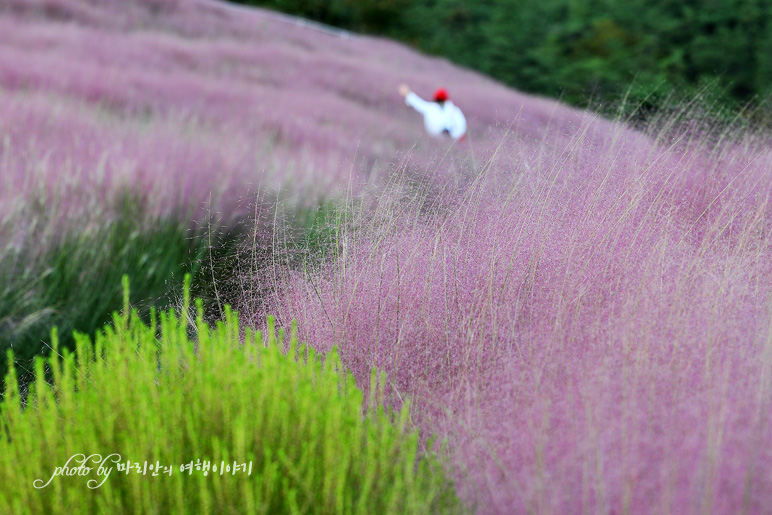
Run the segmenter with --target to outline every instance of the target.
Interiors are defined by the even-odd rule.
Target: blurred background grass
[[[629,115],[643,120],[658,110],[667,98],[676,96],[678,101],[709,94],[712,114],[718,121],[744,109],[749,122],[770,126],[769,106],[772,82],[772,3],[765,0],[633,0],[622,2],[611,0],[556,0],[542,3],[525,0],[492,0],[478,3],[461,0],[230,0],[235,2],[272,8],[347,29],[399,39],[419,49],[482,72],[520,90],[557,98],[581,108],[591,107],[607,115],[626,96]]]

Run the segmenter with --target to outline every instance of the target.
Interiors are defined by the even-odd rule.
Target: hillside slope
[[[419,115],[404,105],[395,90],[400,82],[408,82],[417,93],[428,97],[437,86],[445,86],[469,119],[470,139],[459,150],[485,160],[510,132],[520,143],[549,137],[569,139],[591,116],[551,101],[522,95],[484,77],[385,40],[326,32],[266,11],[241,9],[209,0],[169,1],[11,0],[0,5],[0,92],[4,105],[0,131],[7,139],[6,166],[12,166],[13,187],[4,188],[3,203],[33,187],[29,178],[35,158],[24,153],[30,141],[61,163],[71,163],[72,169],[36,173],[71,176],[76,173],[91,177],[99,169],[102,188],[117,174],[125,181],[158,191],[183,190],[193,203],[207,197],[213,184],[232,186],[234,196],[256,185],[275,187],[288,183],[317,192],[331,192],[347,184],[353,169],[355,182],[364,183],[407,163],[420,170],[447,152],[448,142],[426,138]]]

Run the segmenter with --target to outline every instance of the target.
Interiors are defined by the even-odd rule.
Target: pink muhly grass
[[[232,218],[259,187],[288,192],[285,197],[353,195],[389,182],[395,168],[404,175],[404,185],[385,192],[375,210],[337,224],[336,261],[320,270],[310,264],[279,285],[285,274],[276,264],[254,282],[278,299],[271,307],[286,321],[297,318],[305,339],[322,351],[338,345],[345,363],[366,387],[373,365],[389,374],[391,402],[414,398],[414,419],[426,433],[445,437],[462,493],[481,513],[586,512],[760,513],[772,505],[771,428],[772,357],[769,184],[772,157],[763,143],[720,137],[712,147],[675,123],[646,136],[553,102],[520,94],[475,74],[376,38],[335,37],[295,25],[263,11],[237,12],[206,0],[10,0],[0,4],[0,181],[0,235],[34,245],[36,217],[82,225],[88,212],[98,224],[105,200],[125,186],[142,192],[153,214],[216,212]],[[423,137],[420,122],[394,92],[404,79],[424,97],[442,84],[470,120],[470,140],[454,147]]]
[[[291,157],[301,155],[300,177],[288,173],[288,180],[327,194],[345,190],[352,179],[360,184],[380,182],[397,164],[418,170],[428,169],[447,152],[447,142],[431,140],[424,135],[420,119],[396,94],[396,86],[409,79],[415,90],[427,96],[438,84],[445,85],[469,118],[470,137],[464,148],[484,160],[507,131],[510,120],[519,118],[518,138],[539,140],[575,131],[589,115],[550,102],[516,93],[480,75],[453,66],[445,60],[428,58],[390,41],[355,36],[343,38],[308,29],[264,10],[237,10],[222,3],[204,0],[145,0],[131,3],[114,0],[13,0],[0,6],[0,90],[13,97],[33,92],[52,99],[51,111],[64,101],[150,126],[175,116],[195,120],[206,132],[201,139],[247,144],[252,150],[269,150],[280,165],[294,166]],[[253,163],[253,169],[241,169],[239,175],[262,173],[263,165]],[[182,175],[187,172],[174,170],[165,175]],[[180,125],[180,132],[189,132],[192,128]],[[96,140],[93,147],[110,145]]]
[[[772,429],[772,286],[770,194],[772,155],[767,146],[751,140],[727,140],[714,147],[673,131],[655,141],[612,126],[588,122],[570,138],[518,144],[507,169],[498,164],[466,188],[425,210],[383,197],[374,216],[339,238],[339,259],[322,270],[294,274],[273,308],[286,320],[298,319],[302,338],[323,351],[335,346],[360,383],[366,384],[373,366],[385,371],[391,384],[391,403],[412,397],[414,419],[426,433],[445,437],[463,497],[481,513],[761,513],[772,504]]]
[[[476,173],[476,163],[492,159],[514,116],[520,119],[514,139],[528,145],[574,134],[590,118],[587,114],[511,91],[484,77],[425,56],[388,41],[357,36],[337,37],[301,26],[263,10],[242,11],[209,0],[145,0],[134,2],[111,0],[12,0],[0,4],[0,178],[0,221],[3,245],[11,232],[16,243],[32,237],[33,245],[42,245],[31,227],[45,227],[48,234],[101,222],[115,193],[129,189],[147,199],[148,215],[237,219],[257,196],[278,196],[310,207],[325,198],[360,194],[390,182],[393,169],[407,170],[412,182],[434,181],[434,188],[442,191],[448,181],[462,184]],[[425,96],[438,84],[445,85],[469,118],[470,140],[449,150],[446,142],[426,138],[419,118],[396,93],[396,86],[406,79]],[[458,172],[448,177],[448,165]]]

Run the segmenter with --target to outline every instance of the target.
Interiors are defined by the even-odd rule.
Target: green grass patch
[[[355,215],[350,203],[325,201],[310,208],[296,209],[289,215],[287,225],[290,235],[285,246],[288,257],[287,262],[290,267],[300,270],[311,265],[315,267],[331,259],[337,259],[340,249],[340,242],[341,234],[346,230],[351,230],[352,219]]]
[[[186,215],[150,220],[145,198],[130,191],[118,195],[104,220],[73,228],[47,242],[30,239],[42,247],[0,251],[0,379],[7,372],[6,349],[14,350],[16,371],[22,382],[34,381],[33,359],[50,352],[50,327],[57,326],[60,332],[60,347],[74,349],[73,331],[94,335],[121,305],[120,277],[128,274],[132,279],[134,306],[146,321],[151,308],[164,309],[179,300],[184,274],[193,275],[192,293],[203,300],[206,320],[222,318],[224,304],[238,305],[243,299],[243,278],[257,275],[279,264],[298,269],[320,263],[332,254],[341,211],[331,202],[321,202],[318,206],[285,210],[278,204],[276,217],[263,214],[259,220],[244,219],[230,222],[228,226],[214,223],[200,223],[193,229]],[[252,301],[258,303],[266,292],[258,291]],[[0,399],[5,388],[0,383]]]
[[[37,379],[23,404],[13,367],[7,378],[6,398],[0,406],[0,513],[457,513],[462,508],[437,459],[421,451],[418,434],[408,428],[408,407],[395,414],[383,408],[377,393],[373,393],[364,412],[364,394],[344,370],[334,350],[323,358],[298,343],[295,330],[288,337],[269,320],[265,334],[240,327],[237,315],[228,309],[224,321],[211,326],[203,320],[201,302],[192,327],[170,309],[146,324],[137,314],[114,315],[114,321],[97,334],[94,344],[87,335],[76,335],[76,354],[58,347],[56,334],[51,335],[58,355],[34,360]],[[104,462],[101,476],[97,457],[85,465],[93,468],[87,475],[58,475],[50,479],[58,467],[63,467],[73,455],[120,455],[120,461],[172,466],[172,474],[120,472],[114,456]],[[251,476],[245,471],[223,473],[193,469],[191,475],[179,468],[189,462],[252,464]],[[373,374],[372,393],[381,390]],[[49,368],[52,381],[46,381],[44,371]],[[124,313],[128,312],[128,294],[124,301]]]
[[[198,274],[209,245],[209,238],[191,233],[186,224],[176,219],[146,220],[140,199],[127,196],[119,200],[114,216],[96,226],[72,229],[44,249],[25,248],[5,254],[0,259],[0,373],[4,376],[7,369],[6,350],[13,349],[20,378],[31,380],[33,357],[50,352],[50,327],[58,326],[63,337],[60,343],[63,347],[74,348],[73,330],[92,334],[111,319],[109,314],[120,307],[122,295],[120,285],[122,275],[127,274],[132,277],[138,307],[146,315],[151,306],[167,306],[170,301],[169,294],[180,291],[184,273]]]

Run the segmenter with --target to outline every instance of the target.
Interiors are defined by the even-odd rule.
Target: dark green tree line
[[[701,93],[719,105],[736,109],[746,104],[759,105],[772,95],[772,3],[767,0],[552,0],[537,2],[529,0],[340,0],[236,0],[242,3],[265,6],[355,31],[389,36],[406,42],[426,52],[447,57],[453,61],[478,70],[521,90],[556,97],[580,107],[617,104],[626,94],[631,104],[655,105],[661,98],[675,93],[683,99]]]

